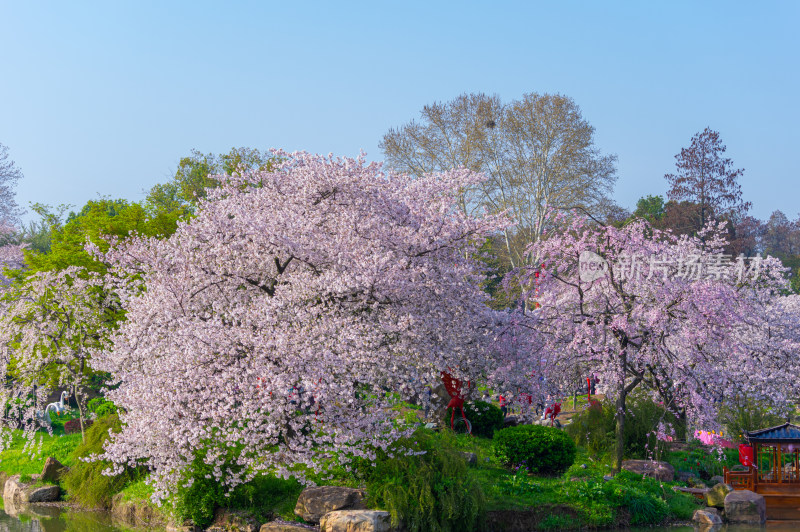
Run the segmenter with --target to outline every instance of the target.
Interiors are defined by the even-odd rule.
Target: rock
[[[304,526],[280,521],[273,521],[262,525],[260,532],[309,532],[309,530],[315,530]]]
[[[59,482],[61,478],[69,469],[53,457],[47,457],[41,476],[41,480],[55,483]]]
[[[713,486],[720,483],[724,483],[724,477],[719,475],[716,475],[711,477],[709,481],[711,484]]]
[[[587,469],[587,465],[585,464],[581,464],[581,469]]]
[[[321,486],[319,487],[310,487],[303,490],[298,499],[294,513],[307,522],[316,523],[327,513],[339,510],[364,509],[364,490],[332,486]]]
[[[700,478],[696,477],[693,476],[688,478],[687,483],[690,487],[697,488],[706,488],[708,487],[705,482],[703,482]]]
[[[749,490],[737,490],[729,493],[725,498],[724,505],[725,517],[731,523],[763,524],[766,520],[766,506],[764,497]]]
[[[17,505],[29,503],[51,502],[58,500],[60,493],[60,488],[55,485],[34,486],[33,483],[22,483],[20,480],[20,475],[14,475],[7,480],[4,487],[3,498],[12,504]],[[38,474],[36,476],[38,481]]]
[[[718,508],[724,508],[725,504],[725,499],[728,494],[734,490],[730,485],[722,483],[718,483],[703,495],[707,506]]]
[[[468,452],[464,452],[460,453],[462,454],[469,465],[476,465],[478,460],[477,454],[476,453]]]
[[[657,480],[669,482],[674,480],[674,470],[673,466],[666,462],[643,460],[624,460],[620,469],[655,478]]]
[[[203,528],[191,525],[167,525],[165,528],[165,532],[203,532]]]
[[[372,510],[345,510],[343,511],[333,511],[323,516],[320,525],[320,532],[395,532],[400,530],[391,526],[391,521],[389,512]]]
[[[42,486],[25,488],[27,489],[23,492],[22,503],[33,503],[50,502],[58,500],[60,495],[60,488],[56,485],[46,485]]]
[[[147,501],[125,501],[123,494],[119,493],[112,498],[111,511],[112,518],[130,527],[159,528],[164,525],[166,518],[156,507]]]
[[[613,476],[611,475],[604,475],[603,478],[604,481],[609,481],[613,479]]]
[[[718,529],[722,524],[722,520],[716,511],[711,511],[708,508],[704,509],[700,509],[695,511],[692,518],[692,522],[698,525],[701,530]]]
[[[218,508],[215,512],[215,517],[211,526],[206,529],[206,532],[259,532],[262,524],[249,513],[244,511],[236,510],[232,510],[225,508]]]
[[[22,485],[19,481],[20,475],[15,475],[8,478],[4,485],[3,498],[13,500],[15,494],[23,489]]]
[[[515,415],[509,415],[505,417],[503,421],[504,427],[519,426],[520,422],[519,418]]]

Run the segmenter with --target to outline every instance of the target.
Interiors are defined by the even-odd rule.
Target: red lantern
[[[740,464],[746,467],[753,466],[754,462],[754,451],[752,446],[744,444],[740,444],[738,447],[739,451],[739,460]]]

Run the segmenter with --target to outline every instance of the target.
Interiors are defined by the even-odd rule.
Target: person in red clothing
[[[545,411],[542,419],[547,419],[549,416],[551,427],[555,423],[556,418],[559,414],[561,409],[561,403],[554,403],[545,410]]]
[[[506,398],[502,395],[498,395],[500,407],[501,410],[504,418],[507,416],[508,411]]]

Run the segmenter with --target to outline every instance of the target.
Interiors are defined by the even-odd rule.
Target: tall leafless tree
[[[418,175],[460,167],[483,172],[488,179],[473,190],[464,190],[460,205],[466,213],[485,207],[490,212],[507,212],[516,225],[501,236],[505,258],[513,269],[534,259],[524,256],[527,245],[538,240],[548,228],[548,214],[558,209],[578,209],[602,216],[615,206],[608,199],[616,179],[615,155],[601,155],[594,143],[594,128],[582,117],[579,106],[568,96],[531,93],[509,103],[502,102],[499,97],[482,94],[464,94],[451,101],[424,106],[419,120],[388,131],[380,145],[390,167],[397,171]]]
[[[735,221],[745,216],[752,204],[742,201],[741,187],[737,180],[743,173],[744,169],[734,169],[732,159],[723,157],[727,147],[722,143],[718,132],[707,128],[694,135],[688,148],[682,148],[680,153],[676,155],[676,173],[664,175],[669,184],[668,199],[676,201],[688,201],[698,205],[701,228],[710,220],[730,219]]]

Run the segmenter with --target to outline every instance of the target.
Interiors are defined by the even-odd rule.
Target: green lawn
[[[36,474],[41,473],[46,459],[51,456],[55,458],[64,465],[71,466],[72,462],[70,455],[81,441],[81,435],[77,434],[63,435],[65,434],[51,436],[43,432],[37,433],[33,444],[27,442],[20,431],[14,431],[11,445],[0,454],[0,470],[10,475],[17,474]]]

